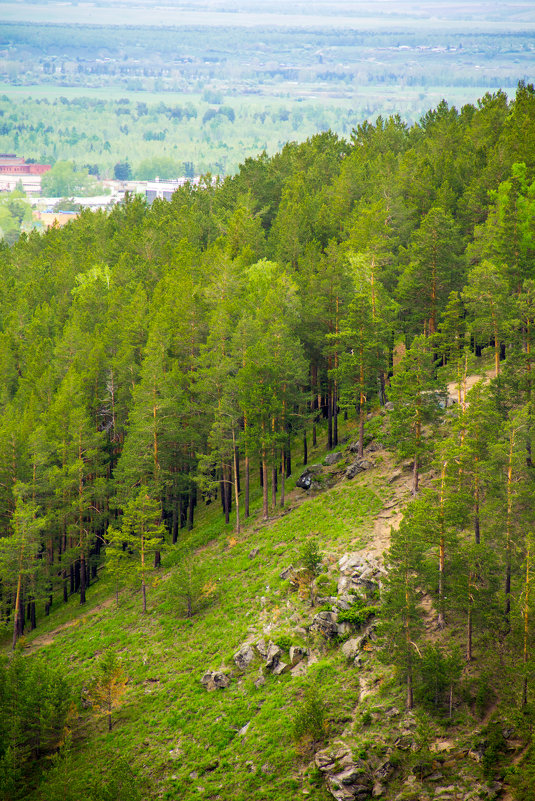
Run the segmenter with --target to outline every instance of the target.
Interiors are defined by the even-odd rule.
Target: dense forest
[[[328,449],[337,448],[342,420],[357,419],[357,458],[386,419],[382,433],[400,457],[411,462],[413,499],[391,544],[388,579],[382,594],[384,652],[405,685],[407,708],[430,698],[449,707],[462,671],[455,647],[462,637],[464,661],[470,663],[474,648],[493,642],[501,657],[500,686],[533,722],[533,514],[532,408],[535,310],[535,90],[521,83],[512,101],[499,91],[459,110],[442,103],[411,127],[397,116],[358,126],[347,141],[325,131],[300,144],[288,144],[276,155],[247,159],[233,178],[176,191],[171,202],[129,198],[108,213],[84,212],[64,228],[26,235],[0,251],[0,351],[0,579],[2,623],[13,644],[74,595],[84,605],[104,564],[118,592],[132,583],[141,589],[140,615],[164,553],[194,527],[198,508],[216,504],[237,529],[250,515],[250,494],[260,484],[264,520],[285,503],[285,487],[297,450],[303,458],[325,428]],[[67,714],[60,678],[43,675],[36,723],[26,687],[36,686],[36,679],[12,662],[0,690],[18,701],[16,725],[0,719],[0,781],[5,798],[21,796],[29,763],[55,749]],[[439,637],[431,647],[423,636],[422,589],[427,593],[438,616]],[[488,357],[488,379],[467,390],[473,360]],[[455,381],[456,405],[448,409],[444,381]],[[436,480],[420,489],[420,473],[431,468]]]

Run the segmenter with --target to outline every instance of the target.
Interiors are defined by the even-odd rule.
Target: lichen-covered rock
[[[272,670],[273,675],[281,675],[290,672],[292,665],[279,661],[276,665]]]
[[[337,621],[339,616],[336,612],[328,611],[323,611],[315,615],[310,626],[310,630],[319,632],[328,639],[330,639],[336,636],[340,633]]]
[[[322,472],[322,466],[317,464],[315,465],[309,465],[303,472],[296,482],[296,486],[306,490],[310,490],[316,482],[314,481],[314,477]]]
[[[331,466],[337,463],[343,458],[343,454],[340,452],[335,452],[327,454],[324,460],[323,464],[326,466]]]
[[[289,655],[291,666],[293,667],[303,660],[307,655],[307,649],[299,646],[291,646],[289,650]]]
[[[231,680],[228,675],[220,671],[207,671],[201,679],[201,682],[209,692],[218,689],[226,689],[230,684]]]
[[[253,649],[250,644],[245,644],[241,646],[238,652],[235,653],[233,658],[236,665],[240,671],[245,671],[249,666],[255,658],[255,654]]]
[[[272,671],[278,666],[282,652],[280,648],[274,643],[270,641],[267,651],[266,656],[266,668]]]
[[[371,460],[364,458],[359,458],[352,464],[346,469],[345,475],[346,479],[351,479],[355,477],[358,473],[368,470],[374,467],[376,465]]]
[[[372,793],[373,781],[365,762],[353,758],[350,750],[344,743],[335,748],[330,748],[317,753],[315,757],[316,765],[325,777],[327,787],[337,801],[366,801]]]

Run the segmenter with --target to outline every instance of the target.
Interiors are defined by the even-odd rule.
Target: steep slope
[[[127,758],[145,798],[290,799],[302,794],[310,798],[419,798],[433,797],[470,799],[487,789],[476,761],[465,758],[474,741],[472,717],[465,711],[454,727],[422,711],[403,713],[403,691],[380,660],[374,616],[343,623],[343,614],[359,595],[375,608],[391,526],[397,526],[410,493],[411,476],[380,443],[372,442],[365,455],[364,469],[349,481],[345,470],[357,457],[344,445],[332,465],[313,469],[313,489],[307,492],[294,486],[299,466],[291,479],[286,508],[262,523],[255,515],[261,503],[257,498],[253,516],[239,536],[220,522],[218,510],[208,507],[201,523],[166,554],[164,566],[148,591],[148,613],[142,616],[140,592],[121,594],[118,607],[106,576],[92,589],[87,609],[70,607],[49,619],[49,630],[29,636],[24,645],[67,673],[80,699],[72,722],[73,747],[67,756],[70,792],[82,787],[87,773],[109,776],[120,755]],[[129,687],[113,717],[112,732],[87,704],[87,690],[103,652],[112,650],[119,656]],[[184,554],[192,548],[207,593],[203,607],[190,620],[181,615],[180,574]],[[323,556],[315,607],[310,606],[310,588],[299,569],[308,544],[316,542]],[[30,798],[56,799],[58,765]],[[302,727],[296,743],[295,722],[300,713]],[[312,455],[318,465],[324,458],[318,448]]]

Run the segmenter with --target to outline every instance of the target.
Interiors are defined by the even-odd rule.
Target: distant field
[[[163,157],[180,169],[186,163],[198,173],[232,174],[247,157],[280,149],[288,141],[301,141],[319,131],[330,129],[347,138],[362,121],[397,113],[410,125],[443,99],[459,108],[499,89],[513,97],[518,81],[535,82],[535,4],[526,0],[498,2],[420,0],[402,3],[380,0],[372,5],[350,0],[320,0],[312,4],[299,0],[290,7],[281,0],[199,0],[165,5],[145,0],[133,8],[122,0],[47,3],[0,3],[0,93],[6,98],[0,105],[0,149],[50,163],[67,158],[108,176],[116,164],[127,159],[134,169],[144,161]]]
[[[535,30],[535,14],[530,4],[488,3],[483,18],[481,5],[445,3],[414,9],[414,4],[396,4],[394,13],[391,4],[379,4],[387,12],[379,16],[374,3],[374,15],[367,14],[365,4],[355,4],[353,8],[335,3],[330,10],[325,6],[322,14],[304,7],[301,13],[281,13],[281,8],[261,10],[241,7],[237,10],[215,11],[208,8],[196,9],[169,5],[148,5],[133,8],[125,3],[90,3],[52,2],[48,3],[2,3],[0,7],[0,19],[7,21],[80,24],[123,25],[142,26],[142,25],[224,27],[281,27],[288,28],[303,27],[324,29],[330,27],[368,31],[401,30],[417,26],[425,29],[434,28],[439,18],[443,28],[486,33],[525,32],[530,29]]]

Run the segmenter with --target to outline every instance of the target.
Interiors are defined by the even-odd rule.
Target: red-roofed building
[[[41,187],[41,175],[45,173],[51,169],[51,165],[32,163],[26,163],[24,158],[18,157],[14,154],[0,154],[0,191],[13,191],[20,181],[25,192],[30,193],[40,193]]]

